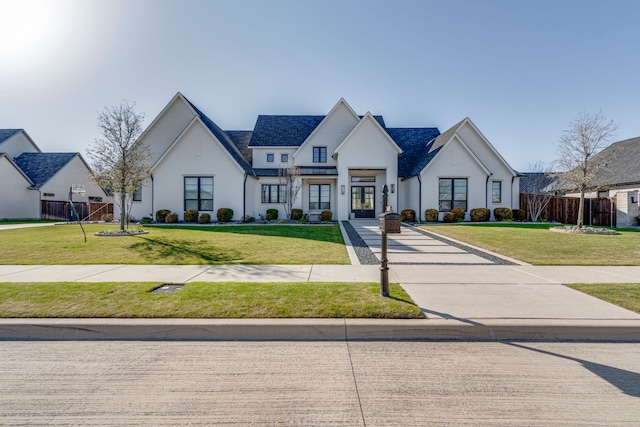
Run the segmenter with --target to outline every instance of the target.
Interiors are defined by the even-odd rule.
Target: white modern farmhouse
[[[459,206],[467,212],[475,208],[519,207],[519,179],[517,174],[467,117],[442,134],[435,128],[388,128],[382,117],[370,114],[358,115],[343,98],[325,115],[259,115],[253,130],[223,130],[182,94],[177,93],[144,132],[140,139],[151,149],[151,176],[134,196],[132,217],[152,216],[158,209],[167,209],[182,216],[187,208],[210,213],[215,220],[217,209],[230,208],[234,213],[234,220],[264,215],[267,209],[279,209],[279,218],[285,218],[283,186],[278,171],[296,165],[302,187],[293,207],[301,209],[312,218],[329,209],[337,220],[372,218],[383,211],[382,190],[385,183],[389,190],[389,204],[395,212],[412,208],[421,219],[426,209],[433,208],[443,212]]]

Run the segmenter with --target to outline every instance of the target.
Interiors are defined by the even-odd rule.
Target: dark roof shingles
[[[248,147],[266,147],[270,146],[287,147],[299,147],[309,136],[326,116],[295,115],[259,115]]]
[[[428,163],[434,157],[438,150],[434,150],[433,152],[429,152],[431,146],[430,142],[440,134],[438,128],[387,128],[387,131],[391,137],[403,151],[402,155],[399,158],[398,171],[398,175],[404,177],[409,177],[417,175]]]
[[[0,129],[0,143],[4,142],[4,141],[22,130],[23,129]]]
[[[79,153],[24,153],[14,159],[15,164],[32,180],[34,188],[39,188],[47,182],[61,169]]]

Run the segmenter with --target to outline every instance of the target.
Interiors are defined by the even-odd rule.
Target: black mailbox
[[[378,217],[379,221],[379,229],[385,233],[389,233],[400,234],[401,232],[400,225],[401,227],[401,215],[395,213],[388,212],[380,214]]]

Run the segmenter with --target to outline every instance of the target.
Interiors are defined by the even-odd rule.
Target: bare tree
[[[300,172],[299,168],[295,166],[280,168],[278,172],[279,176],[279,184],[285,187],[285,192],[283,202],[283,204],[287,218],[291,220],[291,214],[292,210],[301,188]]]
[[[127,201],[131,199],[134,193],[144,179],[149,176],[149,168],[147,162],[151,155],[149,148],[138,140],[142,132],[142,122],[145,117],[143,113],[136,113],[134,109],[135,104],[129,105],[124,99],[119,106],[106,107],[98,116],[98,125],[101,135],[87,151],[87,155],[92,161],[92,179],[103,188],[108,189],[114,193],[114,201],[120,208],[120,230],[124,230],[130,207]]]
[[[578,228],[583,226],[585,191],[596,191],[601,187],[598,183],[598,176],[606,166],[606,163],[594,159],[595,155],[608,146],[615,135],[617,126],[612,120],[608,120],[601,111],[594,115],[587,113],[581,113],[570,123],[569,128],[564,131],[558,143],[558,158],[556,162],[561,173],[558,177],[563,188],[580,192],[580,199],[577,223]]]
[[[536,222],[545,208],[553,197],[553,193],[546,189],[552,180],[550,173],[545,166],[543,162],[538,161],[529,165],[529,171],[524,179],[521,180],[521,193],[525,194],[528,214],[531,221]]]

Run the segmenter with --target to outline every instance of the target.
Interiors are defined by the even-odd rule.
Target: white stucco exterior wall
[[[198,119],[190,127],[180,138],[153,170],[154,206],[154,211],[161,209],[168,209],[179,215],[180,220],[183,220],[184,206],[184,177],[189,176],[213,177],[214,181],[213,210],[208,212],[212,215],[212,220],[216,221],[216,213],[219,208],[231,208],[234,212],[233,220],[240,220],[243,214],[244,172],[226,150]]]
[[[18,157],[21,153],[36,153],[40,152],[40,151],[29,138],[25,135],[24,131],[20,131],[4,141],[0,144],[0,153],[5,153],[14,158]]]
[[[294,165],[293,155],[297,148],[295,147],[252,147],[252,158],[253,168],[283,168],[290,167]],[[267,154],[273,154],[274,160],[273,162],[267,162]],[[284,154],[288,155],[288,162],[282,162],[280,156]]]
[[[40,207],[39,194],[37,190],[28,190],[31,184],[24,176],[10,161],[6,156],[0,156],[0,181],[2,184],[0,187],[0,219],[40,219]]]
[[[75,194],[73,194],[73,202],[88,202],[90,197],[97,197],[102,198],[103,203],[110,202],[102,188],[90,179],[90,171],[79,155],[72,159],[43,185],[41,186],[40,191],[42,195],[42,200],[60,201],[64,201],[68,200],[70,187],[74,184],[84,185],[87,194],[83,196]],[[53,194],[53,196],[48,196],[44,194]]]

